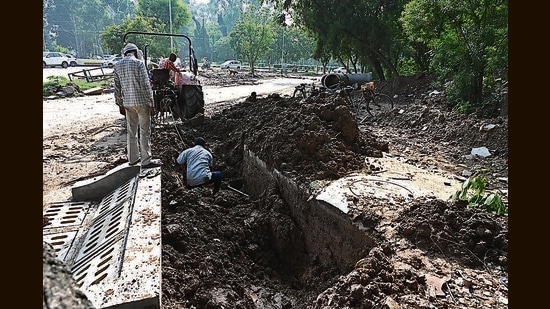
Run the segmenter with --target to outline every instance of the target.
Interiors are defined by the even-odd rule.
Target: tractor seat
[[[152,81],[153,87],[158,88],[163,88],[169,84],[167,83],[171,80],[170,79],[169,69],[160,69],[156,68],[151,71],[152,75]]]

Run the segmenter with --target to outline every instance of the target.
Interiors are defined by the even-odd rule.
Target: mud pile
[[[332,180],[365,168],[365,157],[381,157],[382,153],[395,151],[391,135],[380,136],[373,133],[383,129],[394,133],[407,130],[405,117],[427,119],[423,125],[436,127],[439,122],[453,118],[450,111],[447,117],[424,117],[425,110],[431,111],[428,100],[418,104],[402,105],[408,116],[394,117],[394,121],[378,119],[367,124],[370,128],[360,129],[351,111],[340,98],[328,96],[299,101],[274,94],[264,98],[250,98],[207,118],[199,116],[184,123],[157,129],[154,134],[154,151],[165,163],[162,169],[163,245],[163,303],[166,308],[374,308],[398,304],[403,307],[431,308],[436,307],[461,308],[488,304],[496,308],[507,308],[507,219],[480,209],[467,208],[464,202],[453,202],[427,198],[410,203],[379,205],[362,198],[350,213],[350,220],[359,218],[370,223],[366,231],[378,241],[365,257],[347,269],[320,265],[305,250],[300,236],[303,228],[296,225],[285,203],[274,186],[258,197],[252,197],[227,189],[228,185],[242,189],[243,178],[241,166],[245,144],[271,168],[276,169],[306,188],[313,180]],[[196,136],[204,136],[214,156],[217,167],[225,173],[226,180],[221,192],[212,197],[210,187],[185,190],[184,169],[173,162],[178,152],[191,145]],[[507,145],[503,145],[503,131],[484,138],[496,142],[490,146],[504,150],[494,163],[506,163]],[[438,160],[420,162],[427,155],[418,152],[425,144],[407,148],[413,162],[431,164]],[[470,147],[456,143],[452,150]],[[478,133],[463,125],[463,132]],[[477,125],[489,121],[471,119]],[[496,170],[508,170],[505,166],[492,167]],[[391,218],[384,218],[384,213],[395,213]],[[427,95],[429,89],[415,90]],[[412,125],[408,129],[413,130],[418,126]],[[415,136],[416,143],[422,140]]]

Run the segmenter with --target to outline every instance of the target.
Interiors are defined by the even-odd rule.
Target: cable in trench
[[[412,196],[413,194],[413,192],[411,190],[404,186],[400,184],[387,180],[379,179],[373,180],[387,183],[395,185],[404,189],[410,193]],[[355,183],[369,181],[369,179],[359,179],[361,180],[357,180],[353,181],[351,185],[354,185]],[[355,196],[359,196],[359,194],[355,193],[351,187],[350,185],[349,189],[353,195],[354,194]]]
[[[173,121],[172,123],[177,134],[180,140],[183,147],[185,147],[185,141],[184,143],[183,138],[180,133],[176,125],[176,121]],[[170,112],[173,116],[174,114],[174,113],[171,106],[170,108],[169,106]]]

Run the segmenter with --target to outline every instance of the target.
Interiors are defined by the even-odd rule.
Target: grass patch
[[[71,86],[75,88],[78,92],[82,92],[93,88],[100,87],[105,87],[110,86],[114,78],[110,77],[104,80],[98,81],[88,82],[84,79],[76,79],[70,80],[66,77],[62,76],[49,76],[46,82],[43,83],[43,96],[48,96],[53,95],[58,92],[63,90],[64,87]]]

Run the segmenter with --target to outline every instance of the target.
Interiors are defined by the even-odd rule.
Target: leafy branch
[[[492,192],[484,192],[487,185],[487,178],[483,175],[478,175],[469,178],[462,183],[461,189],[456,191],[451,197],[452,200],[460,200],[469,202],[467,206],[472,208],[475,207],[484,209],[489,211],[494,212],[498,215],[508,215],[508,208],[504,203],[500,194]]]

